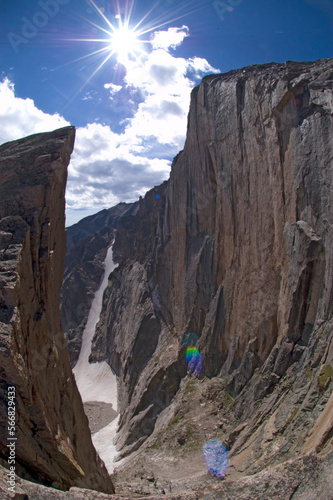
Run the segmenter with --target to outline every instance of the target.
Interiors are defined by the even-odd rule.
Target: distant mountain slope
[[[94,215],[85,218],[67,229],[67,250],[65,260],[64,278],[61,293],[61,312],[63,327],[68,341],[71,364],[75,365],[80,351],[82,335],[86,322],[92,299],[105,269],[103,265],[107,250],[114,238],[116,229],[122,217],[137,212],[138,202],[130,204],[121,203],[109,209],[103,210]]]

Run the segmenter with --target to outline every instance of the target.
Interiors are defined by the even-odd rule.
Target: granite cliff
[[[333,409],[332,383],[333,377],[333,116],[333,59],[304,63],[266,64],[206,77],[192,93],[185,147],[174,160],[169,181],[147,193],[140,202],[137,214],[123,217],[118,226],[114,249],[119,266],[111,275],[104,297],[104,309],[96,332],[91,360],[106,360],[118,376],[120,417],[118,447],[123,455],[132,454],[127,467],[143,489],[166,491],[181,470],[183,479],[196,473],[202,485],[204,464],[195,469],[195,456],[202,456],[202,447],[207,438],[218,438],[228,446],[231,477],[257,473],[269,466],[280,467],[280,463],[313,453],[332,457]],[[203,359],[204,375],[203,380],[191,380],[185,358],[187,333],[198,337],[196,345]],[[186,468],[186,460],[191,461],[191,469]]]
[[[75,131],[72,126],[49,133],[35,135],[0,146],[0,281],[0,384],[1,390],[0,413],[0,450],[1,464],[8,467],[8,391],[8,387],[15,387],[16,426],[15,473],[21,477],[63,490],[75,486],[113,493],[113,485],[104,466],[93,446],[87,420],[71,369],[67,346],[61,325],[59,301],[66,247],[65,220],[65,189],[67,177],[67,168],[74,143]]]

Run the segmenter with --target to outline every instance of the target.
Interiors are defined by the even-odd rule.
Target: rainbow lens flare
[[[220,479],[223,479],[226,473],[228,466],[228,454],[227,450],[222,443],[218,440],[209,440],[205,445],[203,452],[207,467],[210,473],[214,476]]]
[[[203,372],[203,360],[201,355],[196,347],[189,347],[186,352],[186,360],[188,364],[188,367],[190,371],[194,376],[199,377]]]

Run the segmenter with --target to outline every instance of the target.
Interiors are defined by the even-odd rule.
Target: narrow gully
[[[92,341],[99,318],[102,310],[103,294],[108,284],[108,278],[110,274],[117,266],[113,261],[112,244],[107,252],[105,263],[105,270],[99,287],[94,296],[89,313],[87,323],[83,333],[81,350],[78,361],[73,370],[78,388],[84,403],[94,403],[94,410],[90,418],[99,420],[99,409],[98,402],[112,405],[113,410],[117,411],[117,380],[110,367],[105,361],[96,363],[89,363],[89,358],[91,351]],[[92,435],[92,439],[95,447],[110,473],[112,472],[115,466],[114,459],[117,454],[116,448],[113,442],[116,435],[118,422],[118,416]]]

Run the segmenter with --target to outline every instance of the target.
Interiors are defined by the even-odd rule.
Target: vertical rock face
[[[104,271],[104,262],[108,248],[114,239],[116,229],[122,216],[126,214],[135,214],[138,206],[138,202],[130,204],[121,203],[107,210],[103,210],[96,214],[85,218],[67,229],[67,248],[63,282],[60,301],[62,322],[69,349],[70,359],[73,367],[76,363],[80,352],[83,333],[94,294],[97,289]]]
[[[333,60],[306,63],[267,64],[207,77],[192,93],[185,148],[174,160],[169,181],[146,194],[135,217],[125,218],[119,226],[114,249],[120,261],[105,295],[104,314],[95,338],[95,349],[99,347],[98,337],[106,337],[107,349],[98,357],[107,359],[118,375],[121,413],[119,446],[128,451],[135,449],[152,431],[158,413],[168,405],[186,371],[183,333],[194,332],[200,338],[197,345],[203,357],[207,377],[222,376],[228,392],[234,398],[238,417],[245,420],[254,414],[256,402],[268,395],[282,378],[290,376],[291,383],[302,379],[299,394],[309,383],[325,408],[325,392],[333,377],[324,377],[332,368],[333,248],[333,96]],[[329,440],[331,423],[321,430],[321,446]],[[318,407],[306,424],[308,433],[318,416]]]
[[[7,386],[14,386],[16,390],[16,474],[63,490],[75,485],[113,493],[113,487],[104,465],[98,457],[92,444],[87,420],[71,369],[60,318],[59,295],[62,281],[66,242],[64,224],[65,190],[67,175],[67,168],[74,143],[75,130],[72,126],[51,133],[39,134],[0,146],[0,281],[0,382],[1,392],[0,415],[0,452],[2,463],[6,463],[8,458],[7,437]]]

